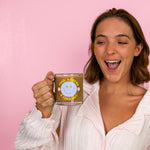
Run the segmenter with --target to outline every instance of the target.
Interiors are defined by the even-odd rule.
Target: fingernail
[[[53,75],[50,75],[49,78],[52,79],[54,78]]]

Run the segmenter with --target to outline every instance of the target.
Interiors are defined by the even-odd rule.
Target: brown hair
[[[95,35],[96,29],[98,24],[104,20],[104,19],[112,17],[116,17],[121,19],[128,24],[131,28],[133,32],[134,37],[137,45],[138,44],[142,43],[143,44],[143,48],[139,56],[134,57],[134,59],[131,68],[130,75],[130,79],[133,85],[134,84],[140,84],[146,82],[148,82],[150,79],[150,74],[147,67],[148,67],[149,61],[148,57],[149,55],[149,47],[145,39],[144,35],[140,26],[137,20],[130,14],[125,10],[123,9],[118,9],[113,8],[103,13],[99,16],[97,18],[94,23],[92,27],[91,34],[91,44],[89,50],[91,54],[91,56],[84,68],[86,82],[93,83],[99,80],[102,80],[103,78],[103,74],[99,65],[95,57],[94,52],[93,44],[95,40]]]

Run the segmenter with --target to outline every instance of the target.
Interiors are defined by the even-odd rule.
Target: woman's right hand
[[[41,111],[42,115],[42,118],[49,118],[51,114],[54,104],[53,86],[54,73],[50,71],[50,72],[47,73],[45,80],[39,82],[34,85],[33,85],[32,89],[34,96],[34,97],[36,100],[36,106],[39,111]]]

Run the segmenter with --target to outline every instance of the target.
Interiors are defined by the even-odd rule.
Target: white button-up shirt
[[[48,119],[41,119],[41,114],[35,107],[30,114],[27,114],[25,118],[22,122],[18,133],[16,139],[15,145],[17,150],[22,150],[27,149],[38,150],[150,150],[150,89],[146,89],[148,90],[139,104],[134,115],[128,120],[112,129],[105,136],[104,126],[100,110],[98,93],[99,91],[99,82],[92,85],[84,82],[84,103],[80,105],[72,106],[63,106],[55,105],[51,117]],[[60,132],[59,139],[56,133],[56,129],[60,123]]]

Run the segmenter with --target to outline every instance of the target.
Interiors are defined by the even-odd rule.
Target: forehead
[[[103,34],[116,34],[121,33],[126,34],[133,35],[133,32],[131,28],[128,23],[126,23],[123,19],[115,17],[111,17],[113,18],[107,18],[100,22],[97,26],[96,31],[96,35],[100,33]]]

